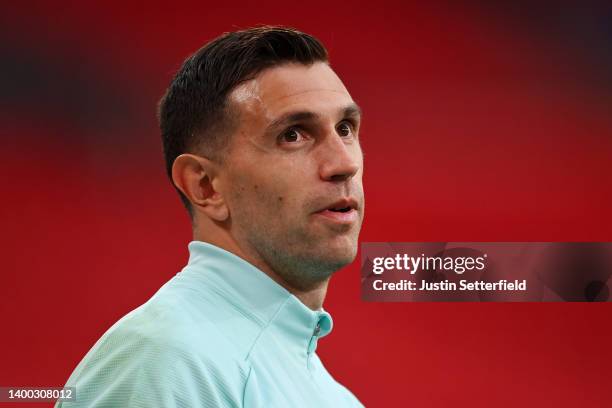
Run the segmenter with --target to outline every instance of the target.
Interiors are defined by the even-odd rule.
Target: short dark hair
[[[172,165],[176,158],[182,153],[201,151],[210,158],[220,159],[229,139],[227,135],[236,123],[231,111],[227,104],[227,96],[238,84],[253,78],[264,69],[289,62],[295,62],[307,65],[317,62],[328,62],[328,53],[320,41],[314,37],[291,28],[275,26],[263,26],[234,32],[226,33],[206,44],[186,60],[174,77],[159,104],[158,117],[160,125],[166,169],[168,176],[172,182]],[[183,203],[193,218],[193,211],[191,204],[181,191],[177,189]]]

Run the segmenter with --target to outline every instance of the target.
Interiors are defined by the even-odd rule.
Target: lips
[[[319,211],[326,211],[339,212],[344,213],[349,212],[352,210],[358,210],[358,205],[357,200],[351,197],[347,197],[349,198],[344,198],[337,201],[327,206]]]
[[[350,224],[354,222],[358,219],[358,204],[356,199],[349,197],[337,201],[328,205],[324,208],[314,214],[323,216],[328,221],[341,224]]]

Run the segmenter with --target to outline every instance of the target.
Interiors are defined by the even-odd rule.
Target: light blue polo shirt
[[[352,393],[333,379],[316,354],[317,340],[329,334],[332,328],[332,318],[325,310],[313,311],[257,268],[233,254],[208,243],[194,241],[189,244],[190,257],[187,266],[163,286],[150,300],[115,323],[98,341],[79,364],[68,380],[66,386],[76,386],[76,403],[58,403],[56,407],[328,407],[349,407],[362,406]]]

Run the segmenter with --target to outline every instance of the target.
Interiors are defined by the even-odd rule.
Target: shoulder
[[[162,301],[148,302],[120,320],[104,334],[80,363],[66,384],[77,387],[78,406],[235,406],[241,403],[250,368],[233,345],[224,340],[223,336],[209,320],[195,319],[178,304],[168,304]]]

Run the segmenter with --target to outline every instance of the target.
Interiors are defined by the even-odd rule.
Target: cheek
[[[244,218],[243,222],[256,222],[262,224],[285,224],[293,223],[304,211],[308,195],[308,183],[303,182],[309,178],[305,169],[297,164],[295,159],[289,163],[277,158],[257,161],[270,163],[264,168],[251,165],[245,166],[234,166],[233,171],[228,179],[229,195],[230,199],[228,203],[235,216],[240,216]]]
[[[282,213],[288,205],[288,200],[285,192],[276,185],[267,186],[263,186],[259,184],[253,184],[252,188],[255,202],[252,204],[264,207],[264,211],[273,215]]]
[[[285,211],[290,205],[290,198],[284,185],[276,180],[272,181],[257,177],[255,175],[248,177],[236,177],[233,184],[232,195],[230,206],[238,209],[239,213],[245,213],[253,215],[266,215],[268,219],[263,219],[257,221],[264,222],[284,216],[286,217]]]

